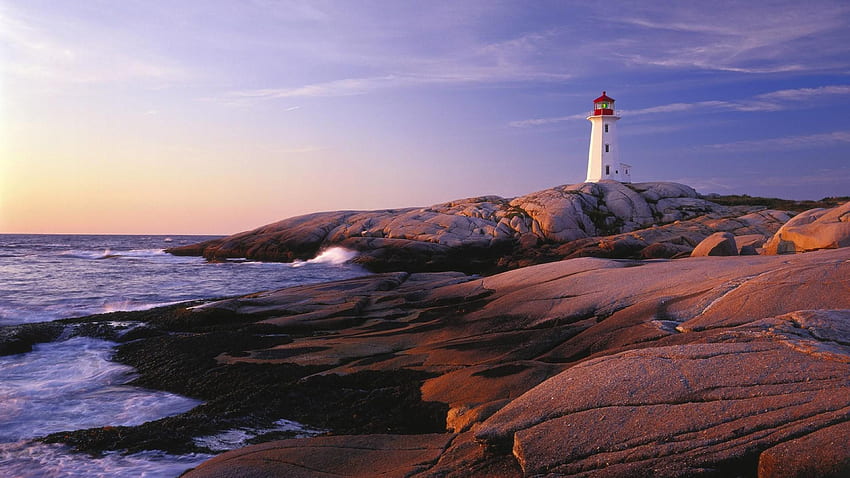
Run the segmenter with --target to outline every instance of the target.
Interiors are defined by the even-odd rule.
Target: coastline
[[[297,448],[317,443],[309,465],[333,474],[341,458],[366,460],[376,452],[399,467],[390,476],[520,476],[547,463],[551,454],[525,451],[533,444],[560,443],[560,431],[511,445],[529,433],[521,423],[551,423],[551,402],[522,402],[552,380],[580,380],[571,387],[609,390],[597,405],[570,413],[568,405],[586,395],[566,388],[554,404],[568,409],[553,416],[594,416],[603,421],[623,395],[599,380],[623,371],[654,370],[655,356],[677,350],[673,363],[687,371],[695,352],[710,361],[734,354],[736,366],[723,366],[705,377],[688,371],[690,397],[738,382],[734,367],[784,367],[793,362],[838,378],[850,362],[850,353],[838,338],[847,303],[849,248],[786,256],[723,257],[641,261],[586,258],[534,266],[483,278],[456,273],[391,273],[322,284],[296,287],[207,303],[190,309],[183,306],[75,320],[104,331],[104,321],[142,320],[148,325],[119,348],[114,359],[136,367],[140,375],[134,383],[209,400],[189,413],[133,427],[102,428],[50,435],[46,441],[67,443],[83,451],[162,449],[178,452],[197,451],[191,437],[249,425],[260,427],[284,417],[330,432],[327,436],[300,439],[294,449],[286,434],[258,437],[267,444],[223,454],[184,476],[209,477],[251,464],[238,458],[248,452],[275,458],[276,473],[255,476],[288,476],[287,460],[298,462]],[[771,425],[795,433],[773,433],[752,442],[740,440],[764,425],[746,417],[751,407],[768,406],[771,387],[781,386],[788,396],[811,396],[810,376],[790,374],[781,379],[748,375],[746,396],[728,396],[717,402],[744,415],[721,416],[740,431],[724,438],[727,450],[697,460],[686,448],[651,459],[664,476],[691,476],[698,466],[752,474],[760,456],[792,438],[850,421],[850,402],[786,407],[785,418]],[[673,433],[671,423],[639,418],[648,407],[697,407],[701,400],[675,398],[676,389],[654,382],[666,374],[641,378],[641,387],[657,393],[624,410],[655,434]],[[646,460],[630,461],[628,440],[620,460],[598,469],[588,463],[596,454],[577,459],[599,476],[627,476],[629,467],[646,467]],[[630,433],[604,427],[585,438],[606,450],[613,433]],[[820,391],[834,397],[850,397],[850,382],[834,380]],[[403,459],[411,441],[432,459],[411,463]],[[809,316],[799,310],[810,308],[810,295],[816,294],[821,312]],[[584,377],[579,371],[604,364],[606,369]],[[702,433],[716,433],[718,424],[703,423]],[[833,416],[826,421],[813,418],[811,407],[824,407],[814,416]],[[743,297],[751,297],[752,307],[740,306]],[[773,354],[767,363],[761,354]]]
[[[454,272],[393,272],[148,309],[5,327],[0,332],[0,354],[26,352],[33,344],[78,336],[105,339],[117,343],[113,360],[137,370],[132,385],[183,395],[204,402],[190,411],[134,426],[108,426],[54,433],[40,439],[46,443],[62,443],[84,453],[163,451],[174,454],[218,453],[230,434],[256,435],[239,445],[249,445],[220,455],[185,473],[185,477],[208,478],[239,472],[240,476],[289,476],[302,467],[317,473],[371,476],[375,469],[342,469],[343,462],[376,463],[387,476],[445,477],[450,476],[631,476],[650,465],[658,476],[673,477],[730,473],[773,478],[772,469],[812,462],[820,466],[810,476],[828,476],[830,467],[841,469],[844,452],[822,457],[822,442],[841,435],[850,422],[850,329],[845,325],[850,319],[850,251],[845,216],[850,203],[833,209],[807,211],[778,226],[782,214],[769,210],[736,217],[703,217],[583,242],[613,254],[633,254],[636,239],[645,245],[688,229],[698,236],[719,228],[694,248],[690,259],[575,257],[483,276]],[[736,236],[727,231],[748,232],[754,227],[777,230],[763,248],[783,252],[828,248],[794,255],[745,255],[744,250],[765,235]],[[788,445],[799,441],[804,460],[789,459]]]

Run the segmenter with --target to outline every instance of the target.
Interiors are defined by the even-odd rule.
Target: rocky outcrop
[[[738,249],[734,235],[728,232],[718,232],[709,236],[698,244],[691,253],[691,257],[716,256],[731,256],[738,255]]]
[[[806,211],[796,216],[782,227],[765,246],[765,253],[770,254],[779,254],[801,252],[830,248],[845,247],[850,246],[850,201],[841,206],[829,209],[818,208]]]
[[[850,416],[850,247],[788,256],[693,257],[670,262],[581,258],[529,267],[483,278],[455,273],[394,273],[260,293],[206,304],[153,324],[186,334],[171,334],[150,343],[152,353],[163,354],[163,343],[204,343],[205,354],[216,359],[207,372],[213,377],[237,377],[241,389],[251,390],[250,402],[262,402],[263,392],[300,398],[276,406],[268,419],[291,418],[347,435],[275,441],[223,454],[185,475],[190,478],[234,476],[369,476],[462,477],[574,476],[587,477],[644,476],[649,469],[655,477],[734,476],[841,476],[847,469],[846,425]],[[322,388],[322,395],[305,395],[316,380],[358,389],[352,380],[379,380],[404,372],[418,378],[421,407],[407,388],[405,411],[392,411],[396,395],[383,399],[374,391],[325,406],[331,388]],[[444,433],[435,433],[433,427],[399,426],[396,434],[374,431],[384,424],[351,426],[372,413],[414,422],[421,415],[433,414],[444,403]],[[270,375],[275,366],[301,377],[287,393],[246,382]],[[219,338],[215,324],[233,335],[235,326],[270,343]],[[168,373],[166,377],[184,387],[204,380]],[[157,361],[138,358],[143,380]],[[339,421],[325,421],[314,409],[332,411]],[[146,346],[143,339],[128,345],[139,351]],[[181,353],[194,355],[191,349],[181,344]]]
[[[750,255],[756,253],[755,244],[761,244],[765,237],[772,236],[791,216],[787,211],[765,210],[754,211],[750,208],[733,207],[722,213],[710,213],[693,218],[659,226],[654,226],[627,233],[581,239],[562,244],[542,244],[526,248],[520,247],[500,258],[498,264],[504,269],[510,269],[559,260],[579,257],[638,258],[646,259],[687,257],[700,242],[715,232],[727,232],[742,240],[742,247],[749,245],[754,246],[746,252]]]
[[[313,214],[288,219],[247,232],[198,244],[170,249],[171,253],[181,255],[202,255],[211,259],[242,257],[260,260],[288,261],[311,258],[322,248],[342,246],[359,252],[358,262],[378,271],[396,270],[421,271],[453,270],[480,271],[490,269],[501,257],[546,243],[561,244],[586,238],[626,233],[661,223],[687,219],[710,213],[728,216],[730,210],[699,198],[691,187],[674,183],[647,183],[623,184],[612,180],[556,187],[513,199],[489,196],[464,199],[427,207],[362,212],[346,211]]]

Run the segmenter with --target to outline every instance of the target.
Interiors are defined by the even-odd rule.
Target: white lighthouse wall
[[[620,166],[616,122],[620,117],[605,115],[595,115],[588,118],[592,125],[588,159],[587,182],[594,182],[606,179],[623,180],[624,172]],[[604,131],[607,124],[608,132]],[[606,152],[606,144],[608,147]]]
[[[603,129],[601,116],[593,116],[588,118],[592,125],[590,140],[588,159],[587,174],[586,182],[596,182],[603,179],[602,174],[603,169],[602,164],[602,150],[603,146],[602,139],[602,133]]]

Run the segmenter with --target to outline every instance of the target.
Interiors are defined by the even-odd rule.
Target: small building
[[[588,160],[587,177],[586,182],[597,182],[601,180],[614,180],[622,182],[631,182],[631,165],[619,162],[619,149],[617,140],[616,123],[620,118],[615,112],[614,104],[615,100],[608,96],[604,90],[601,96],[594,100],[593,113],[586,118],[592,123]]]

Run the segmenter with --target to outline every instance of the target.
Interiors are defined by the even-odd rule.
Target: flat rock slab
[[[479,427],[477,438],[493,445],[512,441],[513,452],[526,474],[560,476],[637,476],[651,468],[657,477],[679,477],[751,466],[752,457],[777,443],[850,419],[850,364],[820,359],[794,349],[773,338],[761,338],[752,330],[740,330],[724,339],[730,342],[652,348],[627,352],[582,363],[546,381],[503,408]],[[746,335],[753,341],[734,343]]]
[[[276,441],[248,447],[222,454],[204,463],[198,467],[182,475],[186,478],[270,478],[373,477],[402,477],[426,470],[435,464],[453,436],[446,434],[428,434],[424,435],[392,435],[334,436]]]
[[[291,334],[291,341],[249,350],[229,350],[218,357],[221,366],[266,364],[315,366],[319,375],[409,371],[421,374],[420,399],[447,404],[446,427],[458,435],[436,435],[411,448],[407,438],[379,435],[316,438],[262,451],[273,458],[225,461],[211,469],[223,474],[190,476],[303,476],[330,475],[351,462],[352,476],[366,476],[358,463],[372,460],[388,466],[385,476],[550,476],[629,477],[756,476],[760,458],[771,471],[801,463],[783,443],[794,443],[817,463],[819,445],[850,418],[850,247],[784,256],[705,257],[650,261],[583,258],[535,266],[483,278],[458,274],[389,274],[263,293],[208,304],[192,311],[199,316],[192,323],[225,314]],[[822,457],[840,465],[850,457],[843,447],[833,446]],[[196,473],[239,453],[234,451],[199,467]],[[310,447],[308,452],[298,452],[296,443]]]

